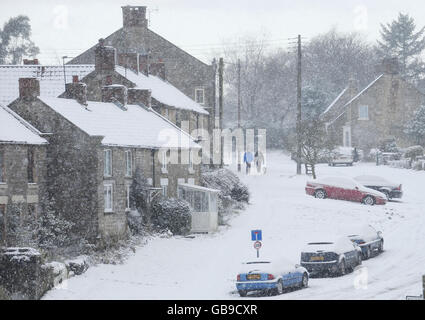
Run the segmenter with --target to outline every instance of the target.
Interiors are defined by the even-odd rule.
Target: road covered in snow
[[[306,195],[304,189],[308,176],[295,176],[295,163],[282,153],[276,151],[267,153],[268,170],[266,176],[250,176],[240,175],[244,182],[248,184],[251,194],[251,203],[246,210],[233,218],[229,226],[221,227],[217,233],[210,235],[197,235],[193,238],[176,237],[152,239],[121,265],[100,265],[90,268],[85,274],[69,279],[65,285],[46,294],[44,299],[241,299],[235,290],[235,280],[242,261],[255,260],[256,256],[250,236],[250,229],[263,229],[263,247],[260,252],[262,259],[281,255],[294,263],[299,263],[300,253],[305,244],[310,241],[325,241],[334,236],[349,234],[354,225],[370,224],[384,233],[385,249],[383,254],[363,262],[362,266],[354,272],[338,278],[311,279],[308,288],[283,294],[279,296],[263,297],[256,295],[254,299],[405,299],[405,295],[420,295],[422,290],[421,278],[425,271],[425,172],[390,168],[386,166],[376,167],[373,163],[357,164],[353,167],[333,167],[318,165],[318,176],[333,175],[353,177],[359,175],[379,175],[403,184],[404,197],[399,201],[392,201],[383,206],[366,206],[361,204],[329,199],[321,200]]]

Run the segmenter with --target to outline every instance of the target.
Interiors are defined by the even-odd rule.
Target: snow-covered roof
[[[382,78],[384,74],[382,74],[378,77],[367,86],[355,96],[346,103],[345,103],[343,107],[343,111],[334,119],[330,122],[328,123],[331,124],[333,123],[342,116],[346,111],[348,106],[356,100],[362,95],[375,84],[378,80]],[[331,106],[329,106],[325,112],[322,114],[324,114],[331,109],[334,104],[340,99],[343,94],[344,93],[342,93]]]
[[[0,65],[0,103],[7,105],[16,99],[19,95],[19,78],[37,78],[40,82],[40,92],[42,96],[52,97],[56,97],[64,92],[64,70],[63,66],[23,65]],[[68,83],[72,82],[72,76],[78,75],[80,79],[91,73],[94,69],[94,65],[65,65],[65,72],[67,84]]]
[[[178,185],[183,187],[186,188],[202,191],[209,192],[219,193],[221,191],[217,189],[208,188],[196,185],[184,183],[178,183]]]
[[[324,114],[326,114],[340,99],[345,93],[348,89],[348,87],[346,87],[337,97],[327,108],[323,113]]]
[[[19,116],[10,109],[1,105],[0,106],[0,144],[8,143],[21,144],[31,144],[36,145],[47,144],[47,142],[44,138],[40,137],[40,132]]]
[[[357,99],[370,88],[385,74],[381,74],[380,76],[373,81],[366,87],[361,91],[354,97],[343,106],[345,107],[349,105]]]
[[[122,146],[144,148],[200,148],[189,135],[161,117],[155,112],[136,105],[126,105],[126,111],[113,103],[98,102],[88,101],[86,107],[80,104],[76,100],[70,99],[40,97],[40,100],[67,119],[69,121],[91,136],[103,136],[102,144],[110,146]]]
[[[136,73],[132,70],[126,69],[120,66],[116,66],[116,71],[121,75],[125,77],[136,85],[137,88],[146,89],[150,89],[152,97],[161,103],[180,109],[190,110],[202,114],[209,114],[201,105],[197,103],[171,84],[156,76],[151,75],[147,76],[142,73]]]

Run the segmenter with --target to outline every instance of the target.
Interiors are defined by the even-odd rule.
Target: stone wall
[[[15,241],[8,233],[8,213],[11,214],[12,210],[12,206],[16,208],[20,211],[20,217],[21,221],[29,219],[36,219],[44,209],[44,204],[46,197],[46,145],[5,144],[0,144],[0,152],[2,152],[4,159],[4,181],[0,183],[0,205],[4,205],[5,213],[2,221],[0,221],[0,244],[3,243],[7,245],[15,245]],[[28,177],[28,150],[30,147],[34,153],[34,182],[29,184]]]

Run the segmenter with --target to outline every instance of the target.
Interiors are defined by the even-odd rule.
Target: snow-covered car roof
[[[338,187],[350,189],[354,189],[356,187],[361,191],[365,192],[377,197],[382,197],[380,198],[386,199],[386,195],[382,193],[373,189],[365,187],[357,181],[353,179],[348,177],[334,176],[325,176],[327,177],[323,177],[316,180],[311,180],[307,183],[328,185]]]
[[[289,272],[295,269],[295,263],[291,263],[291,262],[285,259],[281,258],[275,258],[277,259],[269,260],[265,259],[259,260],[254,260],[248,261],[243,263],[241,268],[240,273],[258,272],[265,273],[278,274],[284,272]]]
[[[340,238],[332,239],[326,241],[310,242],[304,247],[303,252],[312,253],[321,251],[326,252],[334,252],[339,254],[354,250],[353,243],[346,237],[338,237]]]
[[[357,181],[363,185],[377,186],[382,187],[386,186],[389,187],[396,187],[399,185],[389,181],[384,178],[379,176],[369,175],[362,175],[354,178]]]
[[[373,240],[377,238],[377,230],[370,225],[357,225],[350,227],[350,234],[347,236],[351,239],[359,239],[363,240],[367,242]]]

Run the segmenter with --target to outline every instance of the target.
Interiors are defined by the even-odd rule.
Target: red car
[[[328,177],[312,181],[308,181],[305,189],[307,194],[314,196],[319,199],[323,199],[327,198],[345,200],[363,203],[367,205],[384,205],[387,201],[386,195],[378,191],[363,186],[353,179],[345,177]]]

